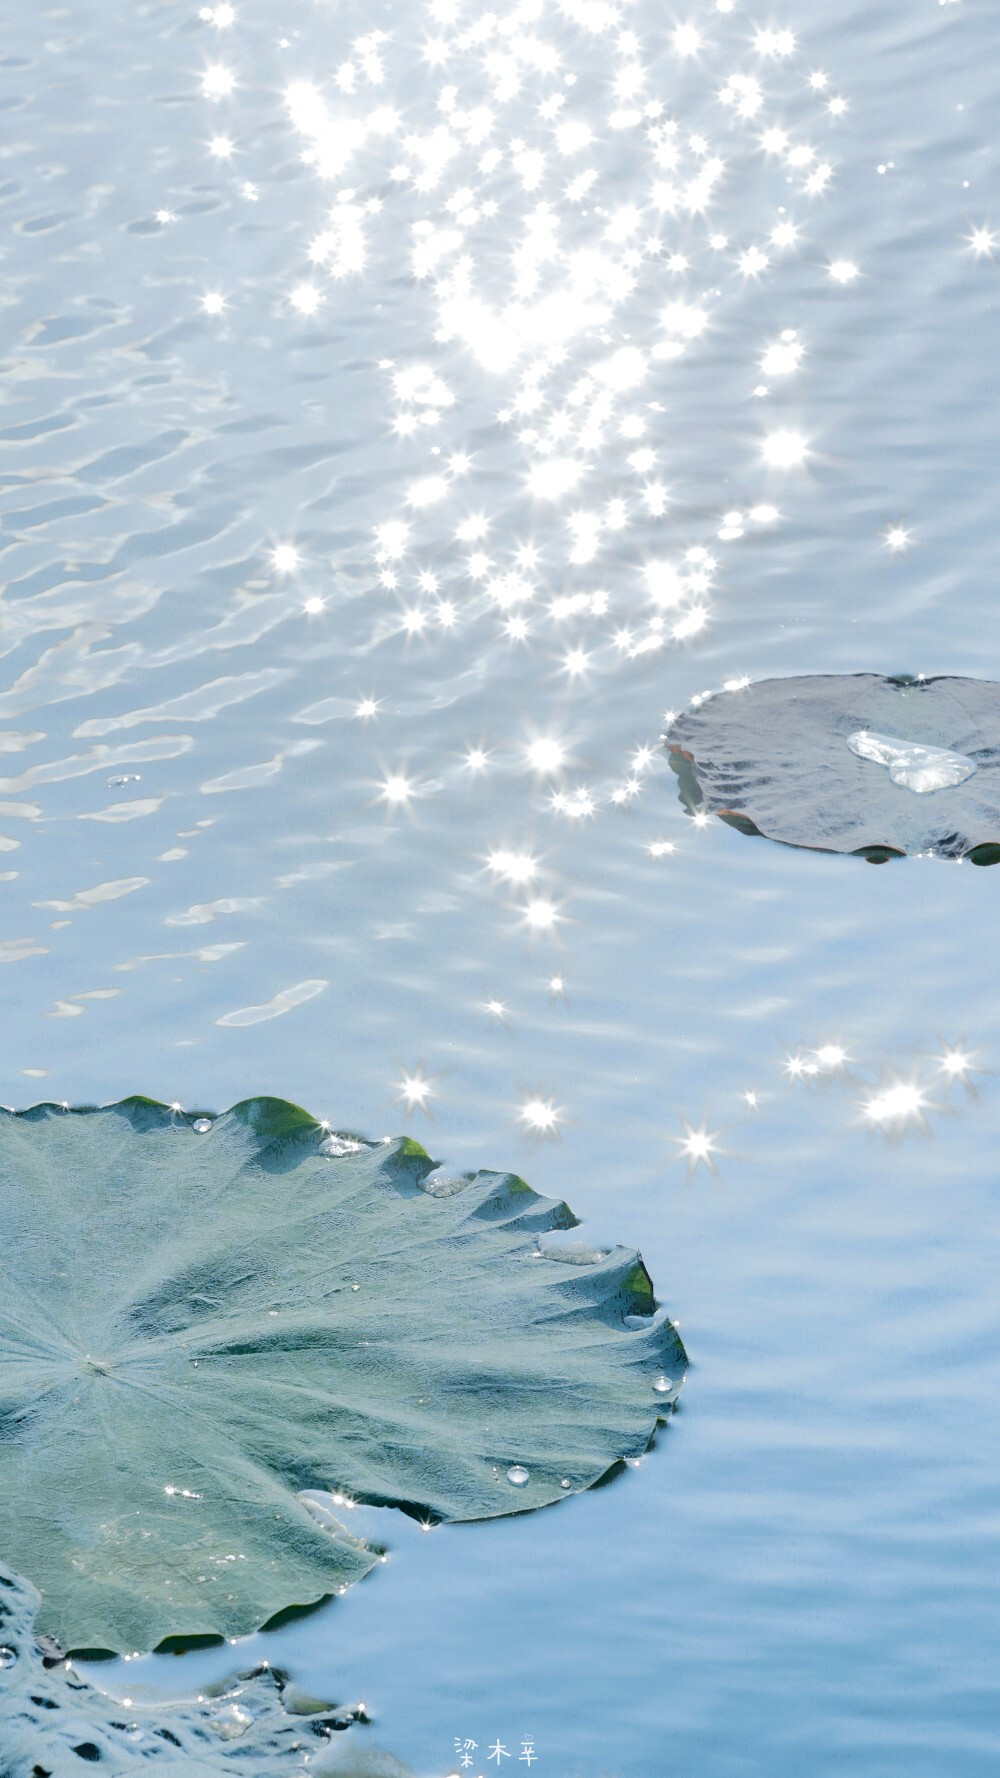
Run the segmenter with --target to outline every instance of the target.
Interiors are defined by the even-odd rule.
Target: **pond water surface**
[[[319,1695],[367,1703],[374,1739],[425,1778],[454,1771],[463,1740],[541,1778],[986,1777],[1000,1762],[997,1494],[1000,1219],[996,899],[1000,873],[921,857],[884,866],[784,849],[684,815],[660,741],[666,713],[729,681],[808,672],[1000,675],[997,609],[997,25],[983,0],[791,0],[774,10],[580,0],[236,3],[68,4],[10,11],[3,51],[3,686],[0,707],[5,1102],[112,1100],[134,1091],[205,1108],[270,1091],[369,1136],[408,1130],[448,1167],[510,1167],[577,1210],[587,1240],[638,1245],[693,1360],[680,1408],[637,1470],[548,1512],[425,1534],[398,1514],[357,1513],[391,1545],[391,1561],[342,1601],[239,1650],[143,1661],[103,1674],[109,1688],[186,1695],[240,1661],[268,1656]]]

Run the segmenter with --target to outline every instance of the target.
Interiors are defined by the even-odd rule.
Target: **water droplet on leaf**
[[[362,1152],[364,1144],[353,1139],[332,1135],[321,1142],[319,1152],[325,1156],[332,1158],[338,1158]]]
[[[963,783],[976,772],[976,763],[967,756],[938,746],[902,740],[883,734],[865,730],[859,730],[848,736],[847,745],[855,756],[887,767],[891,782],[919,794],[924,794]]]
[[[234,1740],[243,1735],[253,1722],[253,1717],[250,1711],[238,1704],[232,1703],[221,1708],[209,1718],[210,1725],[216,1734],[223,1740]]]

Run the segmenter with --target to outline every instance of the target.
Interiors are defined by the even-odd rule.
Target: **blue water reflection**
[[[587,1240],[638,1244],[693,1359],[681,1406],[648,1458],[613,1485],[532,1517],[432,1532],[377,1514],[390,1563],[319,1616],[253,1642],[317,1693],[367,1703],[378,1739],[425,1778],[452,1770],[455,1738],[536,1744],[538,1778],[726,1778],[740,1773],[985,1778],[999,1760],[996,1526],[1000,1222],[991,1131],[1000,1132],[992,872],[916,858],[884,867],[787,851],[684,816],[659,740],[665,714],[726,683],[806,671],[1000,674],[994,590],[998,351],[994,32],[973,5],[798,1],[757,19],[724,0],[670,17],[644,0],[523,0],[492,11],[465,3],[90,7],[12,13],[4,51],[6,271],[0,828],[7,1102],[109,1100],[133,1090],[203,1108],[268,1090],[370,1136],[407,1127],[449,1166],[512,1166],[582,1215]],[[128,1683],[191,1691],[234,1656],[130,1663]]]

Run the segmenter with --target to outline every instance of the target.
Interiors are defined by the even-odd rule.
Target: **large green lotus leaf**
[[[518,1177],[490,1172],[435,1182],[427,1154],[413,1142],[336,1141],[304,1111],[274,1098],[246,1101],[211,1122],[135,1097],[108,1108],[70,1111],[50,1104],[0,1116],[0,1558],[41,1590],[40,1628],[66,1649],[143,1650],[172,1637],[245,1634],[287,1608],[337,1593],[371,1569],[380,1553],[307,1507],[299,1492],[320,1488],[449,1520],[473,1520],[541,1506],[594,1483],[620,1458],[643,1451],[685,1359],[678,1335],[655,1305],[650,1278],[634,1251],[584,1255],[546,1249],[541,1236],[575,1223],[565,1204],[539,1197]]]
[[[94,1764],[105,1778],[139,1778],[151,1770],[179,1778],[298,1778],[307,1770],[312,1778],[415,1778],[415,1774],[389,1753],[369,1745],[364,1706],[327,1704],[305,1696],[280,1669],[260,1666],[210,1688],[193,1700],[152,1703],[111,1697],[88,1683],[87,1667],[51,1662],[36,1639],[33,1623],[41,1601],[33,1586],[0,1570],[0,1771],[4,1778],[70,1778]]]
[[[1000,860],[1000,684],[957,677],[889,678],[867,673],[768,679],[711,696],[673,721],[666,740],[683,803],[690,809],[716,813],[741,830],[795,846],[861,855],[877,863],[895,855],[921,853],[991,864]]]

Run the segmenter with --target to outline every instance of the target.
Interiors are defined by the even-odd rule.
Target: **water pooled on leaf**
[[[512,1465],[507,1472],[507,1477],[511,1484],[519,1488],[527,1485],[530,1479],[530,1472],[522,1465]]]
[[[561,1497],[564,1475],[582,1489],[599,1480],[622,1454],[645,1449],[659,1413],[645,1379],[684,1362],[679,1335],[655,1310],[651,1281],[636,1252],[619,1247],[585,1268],[552,1246],[535,1266],[523,1263],[540,1235],[574,1227],[572,1212],[507,1173],[467,1174],[442,1196],[427,1189],[434,1162],[410,1139],[367,1145],[341,1158],[320,1154],[321,1125],[283,1100],[252,1099],[213,1119],[210,1144],[169,1108],[138,1097],[96,1111],[41,1105],[21,1114],[0,1110],[0,1246],[5,1260],[0,1315],[0,1420],[5,1484],[0,1495],[0,1553],[42,1592],[39,1628],[65,1649],[135,1650],[175,1637],[242,1636],[284,1610],[333,1595],[368,1573],[382,1555],[330,1515],[320,1524],[301,1496],[318,1487],[367,1503],[399,1506],[428,1521],[471,1520],[523,1509],[493,1481],[496,1448],[519,1452],[534,1508]]]
[[[224,1705],[209,1716],[209,1726],[222,1740],[234,1740],[244,1735],[251,1726],[254,1719],[252,1713],[240,1704],[234,1702]]]
[[[919,794],[925,794],[960,784],[973,775],[977,768],[973,760],[943,748],[917,743],[908,743],[889,736],[859,730],[849,736],[847,744],[856,756],[886,767],[893,783]]]
[[[764,680],[704,698],[673,722],[666,740],[682,801],[692,813],[715,813],[741,831],[796,846],[862,855],[878,863],[893,855],[927,853],[989,865],[1000,860],[1000,684],[959,677],[885,677],[867,673]]]

